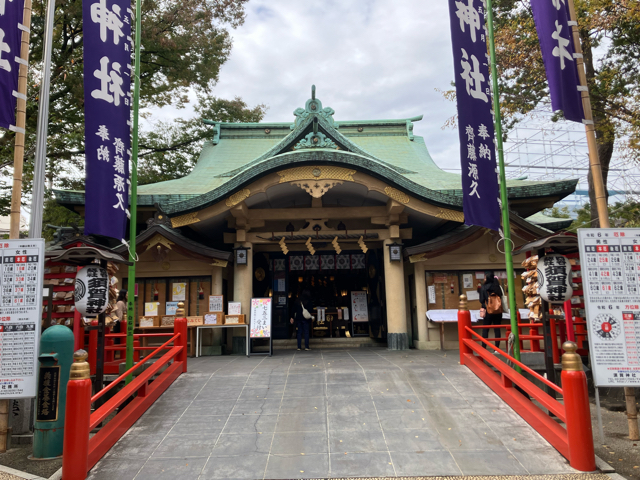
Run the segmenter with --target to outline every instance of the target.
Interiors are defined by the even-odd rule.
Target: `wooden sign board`
[[[166,327],[170,326],[174,326],[175,316],[162,316],[160,322],[160,326]]]
[[[204,321],[203,316],[188,316],[187,319],[187,324],[188,326],[192,326],[203,325]]]
[[[251,298],[251,305],[250,330],[250,338],[271,338],[271,326],[272,298],[267,297],[265,298]]]
[[[157,316],[142,316],[144,317],[139,317],[139,326],[142,327],[152,327],[159,326],[160,322],[159,317]]]
[[[238,314],[236,315],[226,315],[224,320],[224,324],[226,325],[233,324],[244,324],[246,323],[244,314]]]
[[[225,298],[221,295],[213,295],[209,296],[209,312],[219,312],[223,311],[223,298]]]
[[[225,316],[224,312],[220,311],[211,311],[204,314],[203,321],[204,319],[204,325],[223,325],[225,322]]]

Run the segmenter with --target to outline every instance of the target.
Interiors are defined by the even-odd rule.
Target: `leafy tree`
[[[546,209],[542,212],[546,215],[553,218],[571,218],[570,212],[567,206],[560,207],[556,206],[552,206],[554,207]]]
[[[178,2],[159,0],[145,0],[142,5],[141,108],[172,105],[182,109],[188,102],[188,92],[195,90],[198,100],[197,113],[213,120],[254,121],[263,117],[265,106],[250,108],[240,99],[228,100],[209,98],[209,93],[217,81],[220,68],[230,54],[232,41],[229,30],[242,24],[245,16],[244,5],[249,0],[182,0]],[[46,178],[48,187],[84,189],[84,120],[82,0],[57,1],[54,22]],[[141,169],[150,172],[161,171],[156,177],[149,173],[148,182],[185,174],[194,162],[199,143],[206,135],[204,127],[195,119],[186,121],[179,119],[172,123],[157,124],[152,132],[141,132]],[[31,193],[39,90],[42,64],[46,0],[33,0],[29,69],[23,198]],[[0,135],[0,174],[6,179],[12,175],[14,135],[11,131]],[[0,187],[0,216],[8,213],[11,185],[7,180]],[[178,161],[174,172],[170,171],[168,163]],[[55,205],[46,201],[47,209]]]
[[[213,119],[224,122],[258,122],[263,118],[266,108],[263,104],[250,109],[245,102],[238,97],[231,101],[200,95],[199,101],[195,108],[196,117],[188,120],[178,119],[170,123],[157,121],[149,132],[145,132],[140,143],[141,150],[138,163],[138,184],[154,183],[181,177],[187,174],[193,167],[198,157],[202,140],[212,137],[212,128],[203,124],[202,119]]]
[[[640,202],[632,200],[627,200],[623,202],[617,202],[613,205],[608,206],[609,219],[612,228],[640,228]],[[568,230],[575,232],[578,228],[593,228],[590,203],[587,203],[577,210],[578,216],[571,225]]]
[[[636,0],[575,0],[580,34],[597,135],[597,145],[604,181],[606,186],[610,163],[616,144],[625,143],[630,158],[637,162],[640,157],[640,3]],[[505,115],[507,128],[514,125],[522,116],[550,103],[545,72],[536,31],[529,2],[524,0],[497,0],[495,4],[497,61],[499,70],[502,110]],[[598,226],[595,210],[592,214],[593,226]],[[594,194],[590,192],[590,202],[595,203]],[[561,113],[556,115],[555,120],[562,118]],[[592,186],[591,175],[588,182]]]

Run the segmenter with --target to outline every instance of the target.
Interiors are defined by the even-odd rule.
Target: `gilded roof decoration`
[[[292,185],[297,186],[305,191],[315,198],[321,198],[327,191],[335,186],[343,183],[342,181],[338,181],[316,180],[317,181],[310,180],[312,181],[292,182]]]
[[[353,182],[353,176],[356,172],[356,170],[333,166],[306,166],[302,167],[297,167],[277,172],[280,177],[281,177],[279,183],[286,183],[304,180],[326,180],[324,179],[339,180]]]
[[[464,216],[463,212],[440,208],[438,214],[436,214],[436,217],[441,218],[447,220],[463,223],[464,221]]]
[[[384,191],[387,196],[403,204],[408,204],[410,201],[410,197],[401,191],[391,187],[385,187]]]
[[[188,225],[199,222],[201,220],[197,218],[198,212],[192,212],[187,214],[172,218],[171,217],[172,228],[176,228]]]
[[[239,191],[227,198],[225,203],[228,207],[232,207],[240,203],[250,196],[250,190],[248,189],[244,189],[240,191]]]

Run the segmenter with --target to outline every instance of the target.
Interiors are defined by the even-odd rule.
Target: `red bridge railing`
[[[460,364],[466,366],[472,371],[568,460],[572,467],[581,471],[595,471],[595,460],[586,376],[583,370],[581,358],[576,352],[577,346],[572,342],[566,342],[563,346],[565,352],[562,358],[561,388],[498,348],[476,333],[471,325],[470,313],[466,308],[466,296],[462,294],[458,319],[458,329],[460,348]],[[503,359],[519,367],[533,379],[545,385],[564,398],[562,403],[548,394],[529,379],[507,364]],[[520,392],[525,392],[531,397],[528,398]]]
[[[187,320],[183,318],[175,318],[174,333],[149,335],[155,337],[162,335],[170,337],[165,343],[157,347],[147,347],[153,350],[145,359],[121,375],[102,390],[91,396],[90,366],[86,361],[87,353],[83,351],[76,352],[67,389],[62,476],[66,480],[84,480],[88,472],[173,382],[181,374],[187,372]],[[139,374],[112,397],[104,400],[106,395],[149,360],[162,352],[163,354],[155,362]],[[105,422],[104,426],[90,439],[90,432]],[[97,402],[95,410],[91,414],[91,405]],[[111,417],[118,410],[117,414]]]

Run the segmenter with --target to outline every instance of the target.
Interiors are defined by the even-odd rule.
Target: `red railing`
[[[595,460],[586,377],[579,355],[575,354],[576,344],[567,341],[563,346],[567,352],[562,356],[563,370],[561,375],[562,389],[503,351],[491,344],[495,339],[486,340],[473,331],[479,327],[472,327],[470,313],[466,310],[458,310],[458,328],[460,347],[460,364],[468,367],[569,461],[572,467],[581,471],[595,471]],[[533,382],[538,381],[563,397],[562,403],[548,394]],[[503,359],[519,367],[531,377],[534,381],[526,377],[507,364]],[[553,413],[564,426],[551,417]],[[488,346],[496,355],[482,346]],[[525,392],[531,397],[528,398],[520,392]],[[494,328],[493,325],[480,328]],[[531,399],[537,400],[538,406]]]
[[[147,334],[151,336],[170,336],[169,340],[157,347],[144,347],[140,349],[153,350],[145,359],[121,375],[102,390],[91,396],[91,381],[88,377],[89,367],[85,362],[87,373],[86,378],[74,378],[74,368],[79,368],[75,363],[72,367],[71,378],[68,384],[65,423],[63,466],[62,476],[66,480],[84,480],[88,472],[173,382],[179,375],[187,372],[187,319],[177,318],[174,325],[174,332],[165,334]],[[161,352],[165,353],[109,399],[103,400],[107,394],[148,361]],[[104,423],[120,406],[120,409],[95,435],[89,438],[90,431]],[[99,400],[105,401],[90,414],[91,405]]]

